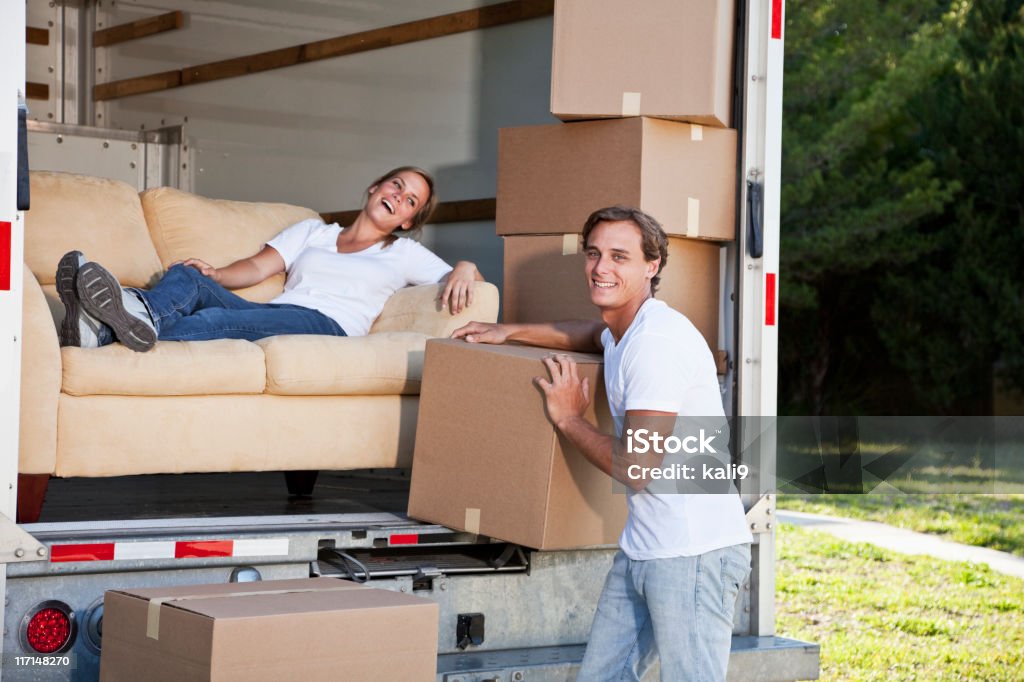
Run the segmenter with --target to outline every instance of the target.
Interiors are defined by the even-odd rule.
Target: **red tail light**
[[[39,653],[46,654],[62,652],[69,648],[75,633],[75,623],[73,613],[68,606],[60,602],[50,602],[42,603],[26,616],[23,629],[23,641],[27,648]]]

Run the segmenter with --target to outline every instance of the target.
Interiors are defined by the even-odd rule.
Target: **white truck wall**
[[[185,186],[199,194],[215,198],[289,202],[324,212],[359,208],[368,182],[394,165],[415,164],[435,172],[442,201],[496,196],[497,128],[554,122],[549,110],[551,18],[543,18],[224,80],[96,103],[92,125],[137,130],[183,124],[190,144],[184,164]],[[175,10],[185,12],[185,28],[95,50],[96,82],[101,83],[212,62],[486,5],[465,0],[386,2],[246,3],[175,0],[159,3],[102,0],[95,8],[96,24],[104,28]],[[487,279],[500,285],[502,246],[491,222],[442,225],[425,229],[424,242],[447,260],[476,260]]]

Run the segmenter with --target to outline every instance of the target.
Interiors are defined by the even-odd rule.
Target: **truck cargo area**
[[[398,164],[421,164],[436,175],[442,203],[422,233],[422,244],[449,263],[472,259],[500,300],[504,322],[596,314],[579,277],[584,257],[575,230],[599,206],[629,202],[659,215],[671,237],[673,270],[658,293],[695,320],[715,356],[723,406],[728,417],[772,416],[776,413],[777,297],[784,1],[657,2],[638,12],[630,3],[538,0],[462,0],[310,3],[84,2],[30,0],[0,7],[0,43],[16,47],[0,70],[0,97],[19,102],[20,128],[0,126],[0,261],[0,329],[0,361],[0,449],[9,520],[0,550],[4,681],[93,682],[100,678],[105,593],[327,577],[351,581],[437,603],[436,679],[429,658],[425,676],[440,682],[573,682],[622,526],[603,522],[601,539],[546,544],[481,525],[481,517],[528,526],[531,512],[570,498],[547,471],[518,487],[495,469],[514,458],[560,462],[548,419],[535,410],[511,410],[508,394],[451,410],[458,422],[433,430],[440,450],[459,434],[490,488],[457,479],[470,466],[443,460],[428,479],[419,455],[416,487],[407,468],[259,472],[267,467],[410,467],[420,443],[423,348],[398,344],[331,364],[312,350],[302,372],[279,371],[272,352],[250,348],[148,369],[128,364],[161,358],[126,353],[110,366],[73,365],[80,348],[61,348],[50,315],[62,311],[48,248],[60,241],[103,235],[93,244],[66,244],[102,262],[105,248],[141,273],[139,283],[189,256],[209,259],[202,224],[252,223],[258,206],[276,206],[351,227],[374,173]],[[752,536],[752,571],[736,597],[729,680],[785,681],[818,678],[819,646],[775,636],[775,434],[751,428],[734,433],[735,446],[758,473],[739,486]],[[174,234],[139,197],[148,190],[192,211]],[[29,625],[46,613],[66,618],[57,645],[45,652],[28,639]],[[517,429],[495,446],[465,435],[489,418]],[[33,188],[31,206],[14,206],[18,173],[51,183]],[[423,487],[455,516],[434,516],[414,506]],[[391,352],[397,360],[359,384],[352,376]],[[360,627],[331,630],[329,648],[349,647]],[[466,375],[456,362],[445,375],[501,385],[493,371]],[[561,526],[582,534],[590,508],[581,506]],[[116,618],[111,607],[106,653],[116,657]],[[120,238],[112,207],[132,207]],[[455,505],[452,490],[462,487],[482,500]],[[649,51],[656,59],[645,69],[624,58]],[[520,490],[543,491],[545,505],[523,500]],[[382,655],[376,680],[396,680]],[[90,190],[61,190],[70,173]],[[647,29],[622,25],[632,15],[650,20]],[[574,312],[542,308],[563,297]],[[163,253],[171,242],[200,253]],[[499,406],[487,417],[475,416],[476,405]],[[33,314],[38,325],[23,324],[23,308]],[[21,147],[32,162],[12,163]],[[660,89],[679,95],[660,105]],[[610,88],[615,70],[627,81]],[[236,473],[148,473],[200,470]],[[68,211],[46,210],[67,199]],[[357,589],[334,581],[327,589]]]

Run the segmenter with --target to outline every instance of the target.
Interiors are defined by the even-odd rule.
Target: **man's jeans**
[[[725,681],[728,662],[735,606],[737,595],[750,570],[750,544],[743,544],[712,551],[698,556],[638,561],[631,560],[620,551],[616,555],[598,604],[578,682],[639,681],[656,660],[661,660],[661,681],[666,682],[684,682]]]
[[[237,296],[190,266],[174,265],[154,288],[148,291],[133,289],[142,299],[150,313],[160,340],[258,339],[281,334],[309,334],[345,336],[344,330],[332,319],[318,311],[301,306],[286,304],[254,303]]]

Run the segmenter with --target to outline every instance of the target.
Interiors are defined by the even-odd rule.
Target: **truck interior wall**
[[[435,172],[442,201],[495,197],[498,128],[555,122],[548,110],[551,50],[551,18],[541,18],[224,80],[95,103],[94,125],[133,130],[183,124],[191,144],[187,159],[190,188],[198,194],[216,198],[294,203],[325,212],[359,208],[367,181],[388,168],[404,164],[420,165]],[[176,10],[185,12],[184,28],[96,50],[96,83],[141,76],[445,14],[485,4],[463,0],[390,2],[242,3],[171,0],[158,4],[107,0],[96,5],[96,25],[113,26]],[[502,282],[501,243],[490,223],[467,223],[429,227],[423,242],[447,260],[474,259],[490,282]]]

